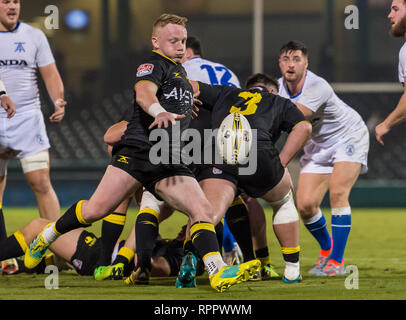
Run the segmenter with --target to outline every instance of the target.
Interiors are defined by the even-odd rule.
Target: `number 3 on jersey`
[[[245,92],[241,92],[238,96],[244,99],[241,103],[237,103],[237,105],[241,105],[243,102],[246,107],[243,111],[242,109],[241,111],[242,107],[231,106],[230,113],[234,113],[237,112],[246,116],[249,115],[253,114],[257,111],[258,105],[257,105],[262,99],[261,93],[255,92],[243,91]]]

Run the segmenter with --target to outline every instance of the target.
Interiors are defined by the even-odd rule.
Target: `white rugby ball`
[[[237,113],[232,113],[225,117],[220,125],[217,135],[217,147],[221,156],[226,163],[232,165],[243,164],[247,162],[252,143],[252,131],[249,122],[245,116],[236,112]]]

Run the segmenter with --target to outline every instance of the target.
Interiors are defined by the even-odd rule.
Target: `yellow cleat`
[[[143,285],[149,284],[150,271],[146,268],[141,269],[139,266],[135,271],[133,271],[129,277],[124,280],[125,284],[130,285],[140,285],[145,284]]]
[[[243,282],[248,281],[261,268],[261,262],[257,259],[237,265],[227,265],[223,267],[220,271],[210,277],[210,284],[212,288],[219,292],[223,292],[224,291],[233,285]]]
[[[30,269],[34,269],[41,261],[45,255],[46,252],[50,244],[47,244],[42,236],[43,232],[51,223],[50,223],[42,230],[40,234],[37,235],[37,236],[30,245],[28,250],[26,250],[24,258],[24,264],[26,268]]]

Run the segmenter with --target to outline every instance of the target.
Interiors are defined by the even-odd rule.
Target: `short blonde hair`
[[[168,24],[173,24],[180,25],[186,28],[186,24],[188,20],[186,17],[183,17],[173,14],[164,13],[154,22],[153,27],[152,34],[154,35],[156,31],[156,29],[160,27],[164,27]]]

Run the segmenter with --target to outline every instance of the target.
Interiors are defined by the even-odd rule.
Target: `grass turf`
[[[127,287],[123,281],[96,281],[91,277],[78,276],[74,271],[64,271],[59,274],[59,288],[55,290],[45,289],[45,282],[48,275],[35,275],[21,274],[10,276],[0,276],[0,300],[16,299],[21,300],[96,300],[100,299],[107,300],[192,300],[312,300],[364,300],[402,300],[406,299],[406,252],[404,248],[404,227],[406,223],[406,209],[354,209],[352,216],[352,227],[347,246],[345,257],[345,266],[354,265],[358,270],[358,289],[347,289],[345,283],[352,285],[356,283],[353,278],[356,273],[350,273],[350,277],[322,278],[309,275],[307,272],[318,257],[318,245],[301,223],[300,238],[301,251],[300,256],[303,281],[298,284],[288,285],[279,280],[242,283],[231,288],[223,293],[217,293],[210,288],[207,275],[199,277],[197,289],[175,289],[175,278],[152,278],[149,286]],[[5,217],[8,233],[11,234],[37,216],[36,209],[18,208],[5,208]],[[278,242],[273,233],[271,219],[268,218],[267,228],[269,245],[272,262],[281,276],[283,273],[284,265]],[[162,223],[160,230],[163,237],[174,237],[187,219],[180,212]],[[136,209],[130,209],[123,235],[127,235],[135,219]],[[98,222],[87,228],[99,236],[101,223]],[[325,210],[326,219],[330,222],[330,212]],[[267,218],[271,212],[267,209]]]

